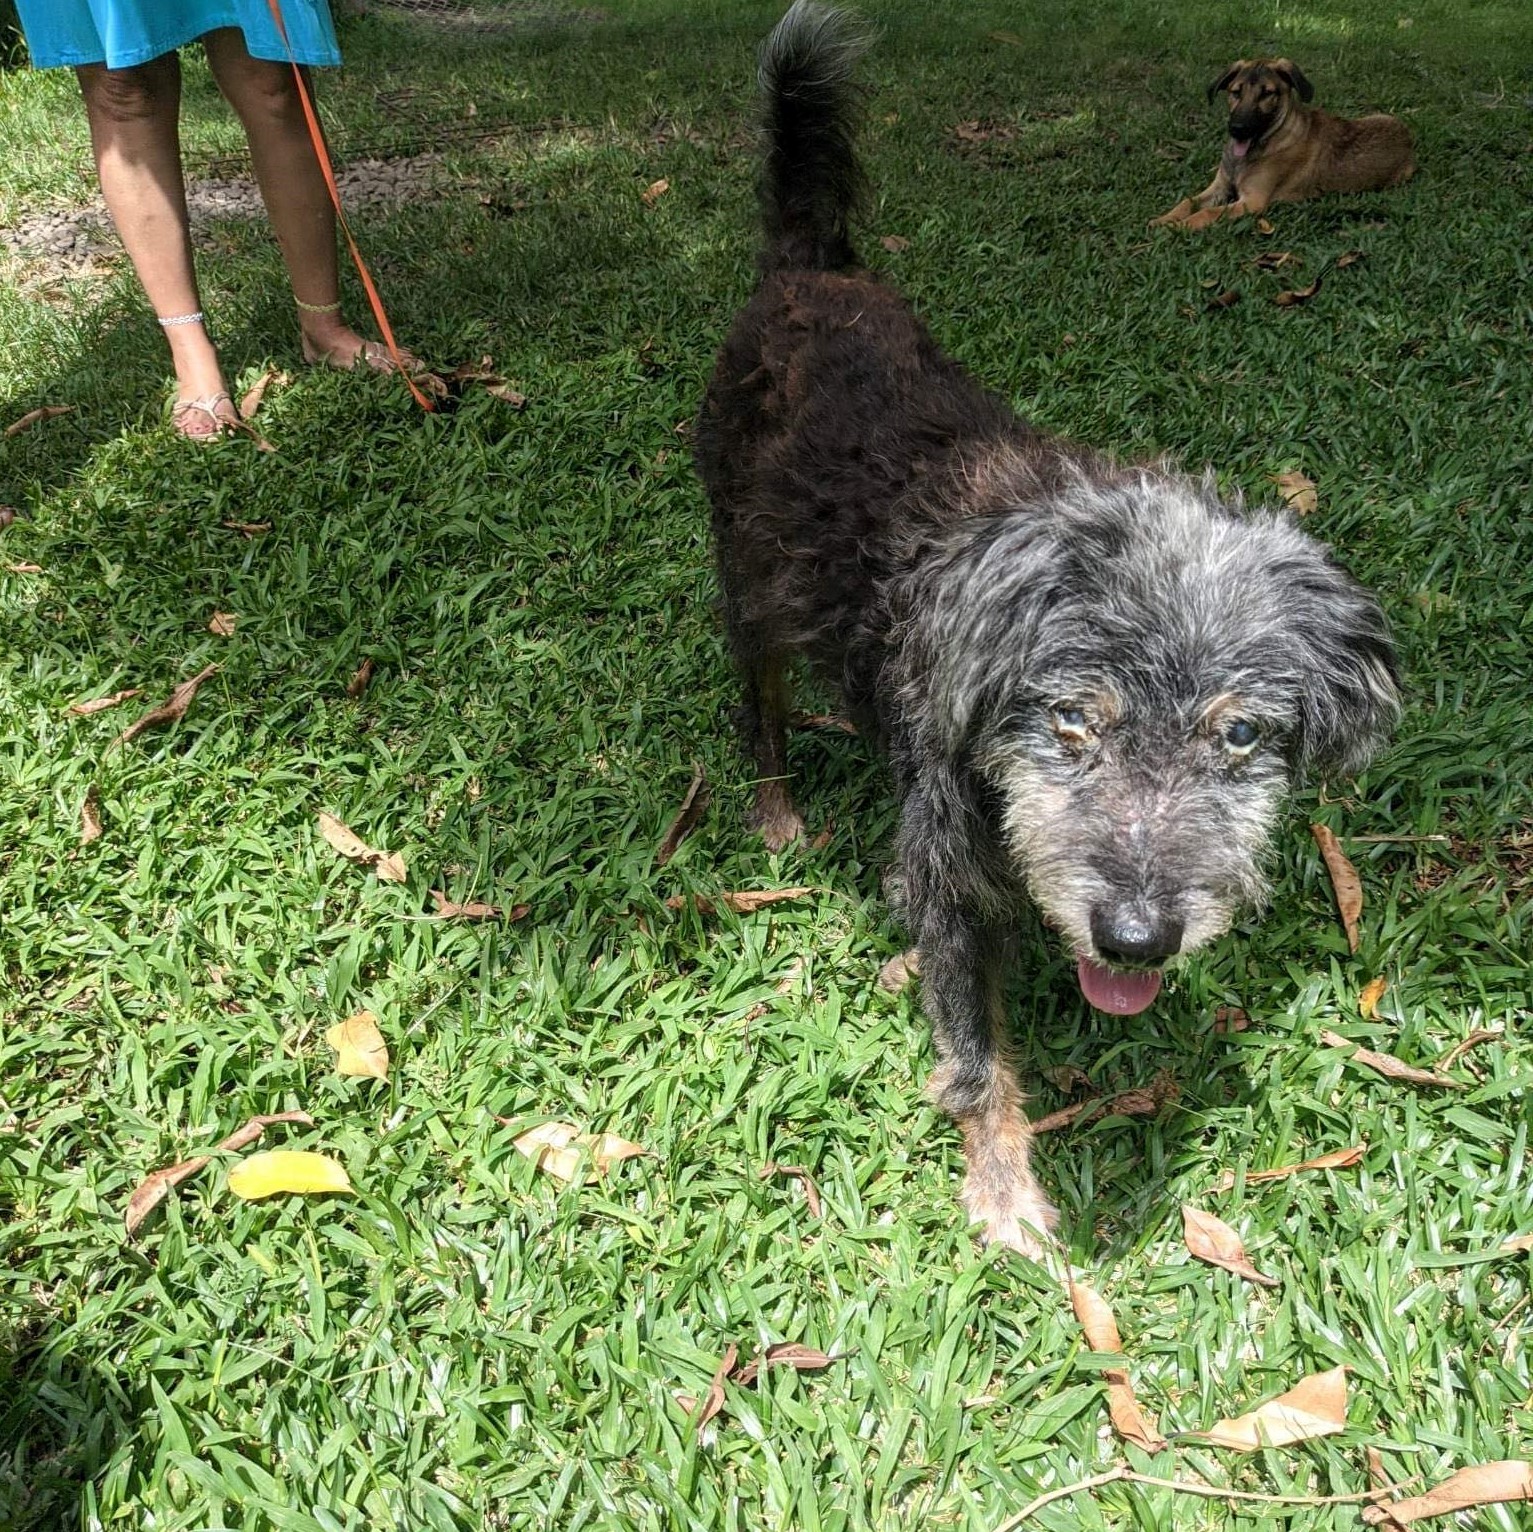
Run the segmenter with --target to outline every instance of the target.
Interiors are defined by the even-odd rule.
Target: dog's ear
[[[1307,103],[1312,101],[1315,93],[1314,88],[1296,64],[1286,58],[1273,61],[1272,70],[1291,87],[1299,96],[1302,102]]]
[[[1401,711],[1398,662],[1383,610],[1374,595],[1338,566],[1324,549],[1312,543],[1298,558],[1286,562],[1281,590],[1290,631],[1297,639],[1301,659],[1296,760],[1312,770],[1351,773],[1363,768],[1384,745]]]
[[[906,723],[944,754],[955,757],[1008,706],[1035,663],[1043,629],[1061,600],[1064,559],[1054,518],[1041,514],[1022,517],[1002,516],[977,529],[972,523],[949,555],[930,557],[916,578],[891,590],[898,621],[904,628]]]
[[[1240,60],[1234,63],[1223,75],[1207,87],[1207,99],[1211,102],[1217,94],[1227,89],[1237,74],[1246,67],[1248,61]]]

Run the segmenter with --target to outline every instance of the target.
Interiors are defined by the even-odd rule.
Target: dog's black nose
[[[1115,908],[1098,908],[1092,912],[1091,933],[1097,950],[1107,962],[1128,965],[1148,965],[1158,963],[1176,954],[1180,948],[1184,931],[1184,920],[1174,915],[1157,913],[1142,906],[1127,905]]]

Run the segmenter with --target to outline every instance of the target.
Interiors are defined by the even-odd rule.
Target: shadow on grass
[[[65,1346],[51,1344],[47,1328],[23,1316],[14,1325],[0,1325],[0,1524],[9,1532],[51,1532],[86,1525],[87,1489],[104,1467],[117,1446],[122,1421],[134,1414],[119,1384],[109,1383],[96,1367]]]

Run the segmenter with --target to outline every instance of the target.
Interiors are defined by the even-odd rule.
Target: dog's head
[[[1105,478],[1085,472],[1032,508],[971,523],[924,593],[932,631],[921,641],[924,680],[908,690],[937,752],[968,764],[983,782],[1016,872],[1047,919],[1074,946],[1085,996],[1100,1009],[1127,1013],[1145,1008],[1158,990],[1160,967],[1223,932],[1240,908],[1263,897],[1262,857],[1285,793],[1302,768],[1356,770],[1381,746],[1399,711],[1396,661],[1381,608],[1286,512],[1241,510],[1221,503],[1210,485],[1146,469]]]
[[[1313,87],[1298,67],[1286,58],[1264,60],[1239,60],[1207,88],[1209,100],[1222,91],[1228,95],[1228,132],[1233,154],[1242,159],[1253,145],[1259,145],[1277,131],[1292,110],[1294,97],[1306,103],[1314,99]]]

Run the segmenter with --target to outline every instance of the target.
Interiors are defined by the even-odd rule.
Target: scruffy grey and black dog
[[[1154,1000],[1163,964],[1223,933],[1238,908],[1262,897],[1261,856],[1291,778],[1300,767],[1357,768],[1380,746],[1398,712],[1396,664],[1381,608],[1286,513],[1221,503],[1212,484],[1153,466],[1125,467],[1032,428],[944,355],[898,294],[858,266],[847,227],[863,183],[852,140],[859,33],[844,15],[800,0],[775,29],[761,56],[767,127],[761,284],[723,344],[697,426],[697,464],[709,492],[729,639],[744,688],[743,731],[759,776],[752,823],[775,850],[803,831],[785,781],[786,660],[802,655],[840,685],[855,720],[888,751],[901,804],[896,885],[921,954],[923,992],[940,1058],[930,1093],[961,1125],[969,1164],[963,1201],[990,1239],[1033,1254],[1056,1216],[1029,1169],[1029,1133],[1007,1051],[1001,989],[1009,936],[1029,898],[1074,951],[1084,998],[1103,1011],[1131,1015]]]

